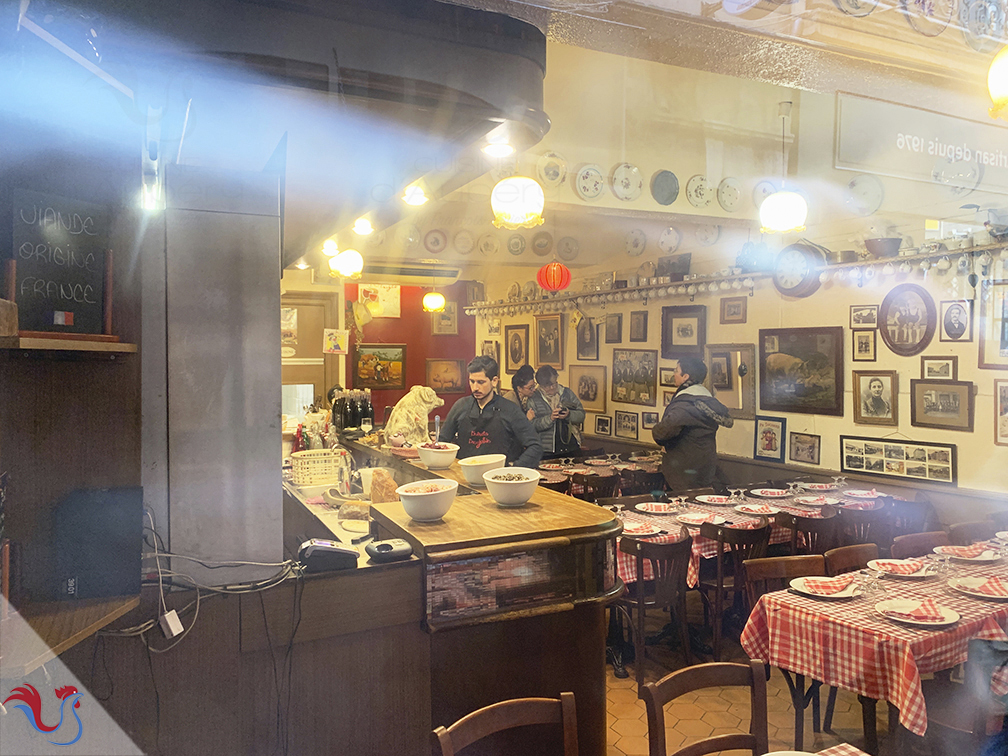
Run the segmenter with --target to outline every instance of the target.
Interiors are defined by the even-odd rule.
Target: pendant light
[[[993,103],[988,112],[992,118],[1002,117],[1008,120],[1008,46],[1001,49],[994,58],[989,68],[988,75],[988,91]]]
[[[778,107],[782,122],[782,190],[768,196],[761,205],[759,211],[761,226],[761,233],[779,233],[800,232],[805,230],[808,208],[806,201],[799,193],[784,190],[785,162],[785,135],[786,117],[790,114],[792,102],[781,102]]]
[[[571,282],[572,277],[569,268],[562,263],[555,260],[543,266],[539,270],[537,274],[537,282],[542,289],[552,292],[560,291],[567,288]]]
[[[542,187],[533,178],[513,176],[501,180],[494,187],[491,194],[491,205],[494,215],[493,226],[514,230],[520,228],[532,228],[543,223],[543,213],[545,198]]]
[[[363,265],[363,258],[360,253],[352,249],[348,249],[329,259],[329,265],[332,273],[345,278],[360,278],[362,273]]]
[[[422,301],[424,312],[443,312],[446,305],[446,301],[444,295],[436,291],[431,291],[424,294]]]

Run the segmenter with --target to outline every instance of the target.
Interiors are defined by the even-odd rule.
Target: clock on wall
[[[786,296],[805,297],[815,292],[820,286],[819,274],[826,263],[825,255],[821,249],[804,243],[797,243],[784,248],[777,257],[774,268],[773,281],[777,289]]]

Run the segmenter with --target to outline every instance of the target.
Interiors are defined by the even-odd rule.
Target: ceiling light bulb
[[[300,270],[304,270],[309,268],[311,265],[302,258],[302,259],[298,261],[295,265],[296,268]]]
[[[324,256],[333,257],[337,255],[339,251],[336,241],[331,238],[324,241],[322,249]]]
[[[420,186],[414,184],[407,187],[405,190],[402,198],[405,203],[412,206],[420,206],[426,203],[429,199],[425,194],[423,190]]]
[[[761,233],[778,233],[799,232],[804,231],[808,212],[808,207],[804,198],[795,192],[787,191],[780,191],[768,196],[760,206],[759,213],[761,228]]]
[[[988,89],[992,102],[989,112],[992,118],[1004,117],[1006,108],[1008,104],[1008,45],[1000,50],[991,63],[988,73]]]
[[[507,157],[511,155],[515,152],[515,148],[507,143],[494,143],[485,145],[482,150],[487,156],[498,159]]]
[[[360,253],[352,249],[348,249],[338,255],[330,260],[330,267],[334,269],[344,278],[360,278],[363,267],[363,259]]]
[[[362,216],[355,221],[353,228],[353,230],[356,234],[364,236],[369,235],[374,232],[374,227],[368,219]]]
[[[446,302],[444,295],[436,291],[426,292],[422,299],[424,312],[441,312],[445,310]]]
[[[493,224],[498,228],[505,228],[513,230],[520,228],[531,228],[543,224],[543,213],[545,198],[543,190],[537,181],[528,177],[512,176],[499,181],[494,187],[491,194],[491,207],[494,214]]]

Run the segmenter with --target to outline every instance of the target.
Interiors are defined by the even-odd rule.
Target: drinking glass
[[[788,483],[788,495],[792,497],[798,495],[799,491],[799,484],[793,481]]]
[[[840,481],[842,480],[842,476],[832,476],[832,478],[835,488],[839,489],[841,486]]]
[[[607,458],[610,463],[616,463],[620,461],[620,453],[607,453]]]
[[[688,497],[684,495],[676,495],[674,498],[674,504],[677,510],[683,511],[687,508],[686,503]]]
[[[729,488],[730,497],[729,498],[729,502],[742,503],[744,499],[743,494],[744,488]]]
[[[361,430],[365,435],[370,434],[373,428],[373,424],[371,418],[362,418],[360,425]]]

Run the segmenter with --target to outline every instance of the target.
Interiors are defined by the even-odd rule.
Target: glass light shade
[[[804,230],[808,212],[808,207],[804,197],[794,192],[783,190],[770,195],[764,200],[759,209],[759,216],[761,224],[761,233],[775,233],[800,232]]]
[[[336,241],[333,239],[327,239],[323,244],[322,250],[324,255],[331,257],[338,255],[339,251]]]
[[[545,202],[544,189],[532,178],[513,176],[499,181],[492,190],[491,205],[494,215],[493,226],[506,229],[531,228],[543,224],[543,211]]]
[[[446,303],[444,295],[435,291],[431,291],[424,294],[422,301],[424,312],[440,312],[444,310]]]
[[[370,235],[374,230],[373,226],[369,220],[364,217],[360,217],[354,222],[353,231],[358,235]]]
[[[515,151],[514,147],[507,143],[493,143],[483,146],[482,151],[488,156],[494,158],[502,158],[510,156]]]
[[[330,268],[345,278],[360,278],[363,267],[363,259],[360,253],[353,249],[349,249],[342,252],[338,255],[330,260]]]
[[[1001,49],[991,63],[988,73],[988,90],[993,104],[989,110],[991,118],[1004,117],[1008,103],[1008,46]]]
[[[420,206],[426,203],[429,199],[425,194],[422,188],[416,185],[410,185],[405,190],[402,198],[405,203],[412,206]]]

